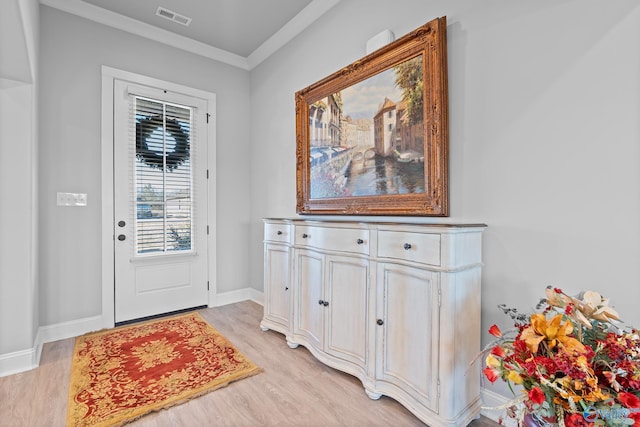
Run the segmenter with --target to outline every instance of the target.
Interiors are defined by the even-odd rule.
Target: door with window
[[[122,81],[116,81],[114,88],[114,177],[115,321],[121,322],[206,305],[208,301],[207,242],[207,100]]]

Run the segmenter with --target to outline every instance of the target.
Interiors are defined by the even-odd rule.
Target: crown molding
[[[304,30],[325,13],[342,0],[313,0],[309,5],[302,10],[288,22],[279,30],[247,57],[249,69],[252,69],[270,56],[290,41]]]
[[[40,0],[40,4],[48,6],[111,27],[214,60],[246,70],[250,70],[270,56],[287,43],[323,14],[337,4],[341,0],[314,0],[283,27],[246,58],[198,41],[170,32],[135,19],[130,18],[79,0]]]

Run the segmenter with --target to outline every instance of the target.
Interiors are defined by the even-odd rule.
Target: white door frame
[[[209,284],[208,301],[208,306],[211,307],[216,293],[216,220],[215,216],[216,208],[216,140],[216,95],[213,93],[105,66],[102,66],[101,157],[101,187],[102,219],[101,223],[102,283],[102,328],[112,328],[115,324],[115,301],[114,285],[115,276],[114,272],[115,260],[114,251],[115,247],[114,232],[114,139],[114,101],[113,97],[115,80],[123,80],[138,84],[164,89],[207,100],[209,106],[208,110],[212,117],[207,136],[208,157],[207,162],[209,171],[207,220],[209,227],[209,233],[207,237],[208,261],[208,280]]]

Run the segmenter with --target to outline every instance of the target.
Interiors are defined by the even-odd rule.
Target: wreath
[[[166,167],[167,171],[172,171],[185,162],[189,157],[190,144],[189,143],[189,134],[184,131],[177,120],[168,118],[164,119],[162,115],[155,115],[145,117],[136,123],[136,157],[148,166],[162,170]],[[148,137],[159,128],[164,128],[175,141],[175,145],[174,150],[165,154],[161,151],[154,150],[149,148]]]

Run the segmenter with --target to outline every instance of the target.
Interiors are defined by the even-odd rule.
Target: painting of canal
[[[317,199],[421,193],[425,192],[423,81],[423,56],[419,55],[396,65],[347,88],[309,104],[309,152],[310,172],[310,198]]]

